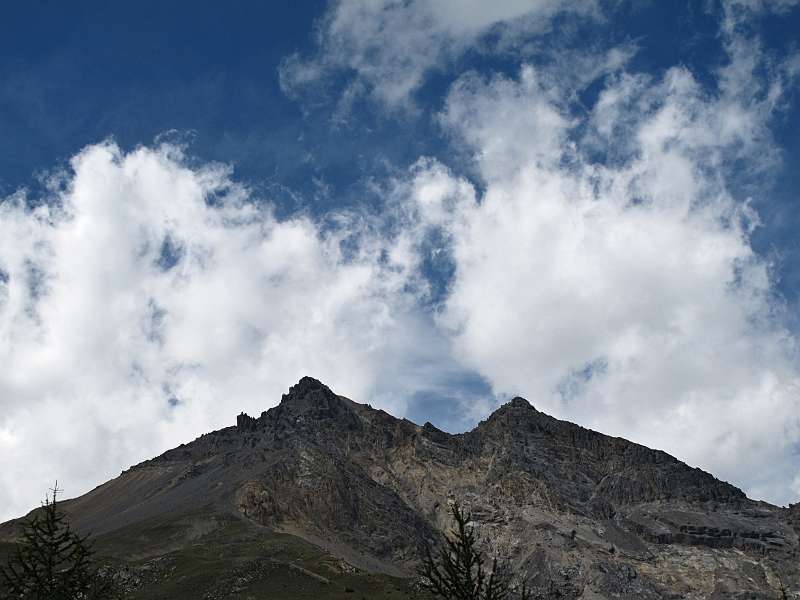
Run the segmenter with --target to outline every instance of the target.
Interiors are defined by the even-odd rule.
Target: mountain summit
[[[84,496],[64,503],[76,528],[96,534],[100,550],[130,571],[132,598],[206,598],[287,597],[334,598],[346,588],[378,597],[393,590],[393,598],[418,597],[411,578],[426,545],[438,544],[449,524],[447,502],[457,501],[469,510],[485,549],[509,558],[512,568],[544,598],[780,598],[780,588],[795,589],[799,583],[796,557],[799,546],[793,511],[748,499],[741,490],[662,452],[552,418],[519,397],[502,406],[470,432],[451,436],[429,423],[421,426],[340,396],[316,379],[304,377],[272,408],[255,417],[240,413],[234,426],[215,431],[136,466]],[[154,562],[161,567],[158,576],[152,581],[140,569]],[[0,527],[0,538],[13,539],[15,523]]]
[[[307,420],[316,421],[340,421],[354,423],[355,414],[352,408],[347,405],[352,403],[334,393],[323,383],[310,377],[303,377],[299,382],[290,388],[288,393],[283,395],[278,406],[268,411],[263,412],[259,418],[253,418],[243,413],[237,418],[237,428],[241,430],[259,430],[279,422],[288,423],[292,421],[299,423]]]

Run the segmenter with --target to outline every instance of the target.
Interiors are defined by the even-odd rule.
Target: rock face
[[[542,598],[799,598],[797,508],[783,509],[746,498],[742,491],[670,456],[618,438],[609,437],[545,415],[517,397],[466,434],[450,435],[427,423],[423,427],[337,395],[319,381],[305,377],[284,395],[280,404],[256,418],[239,414],[236,426],[213,432],[128,470],[119,477],[69,504],[69,511],[78,527],[100,533],[134,525],[146,519],[199,511],[235,516],[249,523],[298,536],[363,569],[411,576],[425,544],[436,544],[449,525],[448,502],[457,501],[469,509],[486,551],[503,554]]]

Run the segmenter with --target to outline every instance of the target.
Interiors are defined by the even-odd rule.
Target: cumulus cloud
[[[572,109],[563,90],[573,85],[526,65],[517,77],[465,75],[452,87],[440,120],[446,132],[471,153],[484,191],[432,159],[419,160],[397,193],[412,199],[419,229],[440,229],[455,272],[438,317],[439,326],[452,337],[456,354],[467,365],[485,376],[499,394],[522,394],[551,414],[662,449],[744,487],[753,496],[784,503],[795,499],[796,450],[800,437],[800,382],[796,337],[787,329],[783,304],[775,294],[771,264],[754,252],[749,239],[759,220],[746,198],[737,195],[732,182],[768,173],[779,159],[770,137],[769,120],[780,102],[775,80],[757,73],[764,55],[741,52],[755,41],[726,32],[731,62],[719,71],[719,91],[708,92],[686,68],[674,67],[659,78],[618,70],[606,76],[603,90],[587,114]]]
[[[0,205],[0,519],[27,511],[57,475],[76,494],[114,475],[117,470],[229,422],[239,409],[259,414],[302,374],[313,374],[354,399],[376,403],[402,416],[416,391],[429,389],[442,396],[465,373],[484,377],[499,396],[521,393],[546,412],[665,450],[746,488],[751,495],[779,502],[795,501],[800,491],[795,455],[799,437],[797,338],[788,328],[769,261],[754,252],[750,240],[759,220],[747,196],[782,158],[771,137],[771,120],[798,75],[797,56],[779,62],[767,58],[748,19],[767,7],[756,0],[729,0],[720,16],[720,40],[729,57],[709,87],[683,66],[655,76],[629,70],[634,46],[561,52],[548,67],[525,65],[514,75],[466,73],[455,79],[437,121],[455,152],[472,157],[469,178],[430,156],[417,161],[406,177],[375,187],[386,194],[385,214],[376,220],[352,213],[328,214],[322,222],[302,215],[280,220],[220,165],[196,165],[170,144],[124,153],[111,142],[88,147],[72,160],[70,173],[53,175],[50,198],[27,198],[20,192]],[[283,85],[291,92],[322,85],[333,72],[350,74],[345,101],[367,92],[391,110],[405,105],[430,70],[443,67],[493,33],[507,52],[520,32],[542,31],[556,13],[576,7],[591,14],[595,6],[552,0],[465,4],[460,11],[443,12],[444,3],[340,0],[320,23],[318,56],[290,58],[283,66]],[[472,396],[453,409],[482,417],[493,400]],[[449,280],[435,282],[424,266],[433,259],[449,265]],[[577,98],[590,83],[601,90],[588,107]]]
[[[339,0],[333,3],[318,27],[318,53],[308,58],[295,54],[286,59],[280,71],[281,86],[288,95],[310,97],[312,89],[316,95],[334,75],[344,73],[351,77],[342,99],[351,103],[353,94],[368,93],[385,106],[396,108],[408,105],[412,94],[418,89],[429,72],[457,58],[491,30],[498,30],[494,45],[507,47],[515,38],[548,29],[552,17],[563,12],[590,13],[595,10],[595,1],[589,0],[566,2],[562,0],[505,0],[498,2],[470,0],[454,5],[434,0],[413,0],[409,2],[358,0]]]
[[[72,173],[54,177],[52,197],[32,203],[20,193],[0,204],[0,419],[0,520],[27,511],[57,476],[71,495],[113,476],[120,469],[209,430],[229,424],[240,409],[256,414],[275,404],[287,387],[304,374],[319,376],[339,392],[366,399],[377,388],[383,406],[402,414],[404,393],[416,391],[437,357],[427,355],[423,365],[414,363],[412,349],[423,338],[435,345],[435,332],[408,309],[413,305],[413,256],[387,245],[367,221],[340,213],[325,228],[304,216],[277,221],[267,203],[257,201],[220,166],[189,167],[179,148],[168,145],[123,153],[111,142],[86,148],[71,161]],[[393,384],[381,379],[383,369],[393,368]]]

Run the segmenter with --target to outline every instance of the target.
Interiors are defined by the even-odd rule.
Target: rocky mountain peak
[[[504,431],[508,431],[524,427],[524,423],[537,422],[543,419],[547,420],[547,416],[535,409],[531,403],[524,398],[518,396],[503,404],[478,425],[478,429],[485,431],[499,428]]]
[[[318,380],[305,375],[283,395],[279,405],[262,413],[259,418],[254,418],[242,413],[237,418],[237,428],[241,431],[252,431],[270,427],[277,427],[282,430],[288,427],[314,430],[318,433],[324,433],[332,421],[350,427],[357,423],[358,418],[348,400],[335,394],[331,389]],[[329,423],[322,428],[317,424],[324,421]]]
[[[131,528],[155,527],[152,540],[162,540],[165,519],[177,526],[201,516],[184,546],[196,552],[195,533],[228,521],[260,540],[271,531],[286,535],[298,536],[358,568],[400,575],[413,574],[425,547],[449,528],[444,503],[453,498],[469,509],[484,541],[510,558],[516,570],[538,589],[538,597],[657,600],[661,598],[774,599],[781,584],[776,574],[800,590],[800,570],[797,566],[800,503],[787,510],[748,499],[742,491],[663,452],[553,418],[518,396],[505,404],[469,433],[449,434],[426,422],[422,427],[340,396],[315,378],[303,377],[283,395],[280,403],[256,418],[240,413],[236,426],[212,432],[134,468],[68,505],[78,530],[107,532],[116,547],[129,547]],[[271,575],[280,563],[270,562]]]
[[[522,397],[518,396],[503,404],[492,413],[489,418],[511,414],[516,415],[535,415],[539,413],[528,400]]]
[[[290,387],[288,393],[282,395],[281,401],[281,405],[288,405],[302,410],[310,408],[329,407],[340,402],[339,397],[335,394],[324,384],[320,381],[308,376],[304,376],[294,385]]]
[[[518,408],[527,408],[533,406],[524,398],[517,396],[512,399],[508,404],[513,407]]]

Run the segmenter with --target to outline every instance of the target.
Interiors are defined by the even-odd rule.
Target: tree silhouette
[[[531,596],[524,583],[518,594],[514,594],[509,585],[508,577],[500,571],[496,556],[492,561],[491,568],[487,573],[484,564],[484,557],[476,547],[476,539],[474,529],[470,524],[471,516],[456,503],[451,506],[451,513],[455,521],[455,527],[446,538],[445,544],[436,557],[432,553],[430,547],[426,547],[426,555],[419,572],[423,577],[423,587],[437,596],[446,600],[511,600],[515,595],[521,600],[530,600]]]
[[[57,495],[60,491],[57,486],[52,489],[52,497],[46,497],[41,509],[23,523],[22,541],[17,544],[16,551],[5,566],[0,566],[0,599],[31,600],[106,600],[114,597],[113,585],[109,579],[101,576],[93,565],[94,552],[87,536],[81,536],[71,530],[64,514],[59,511]]]

